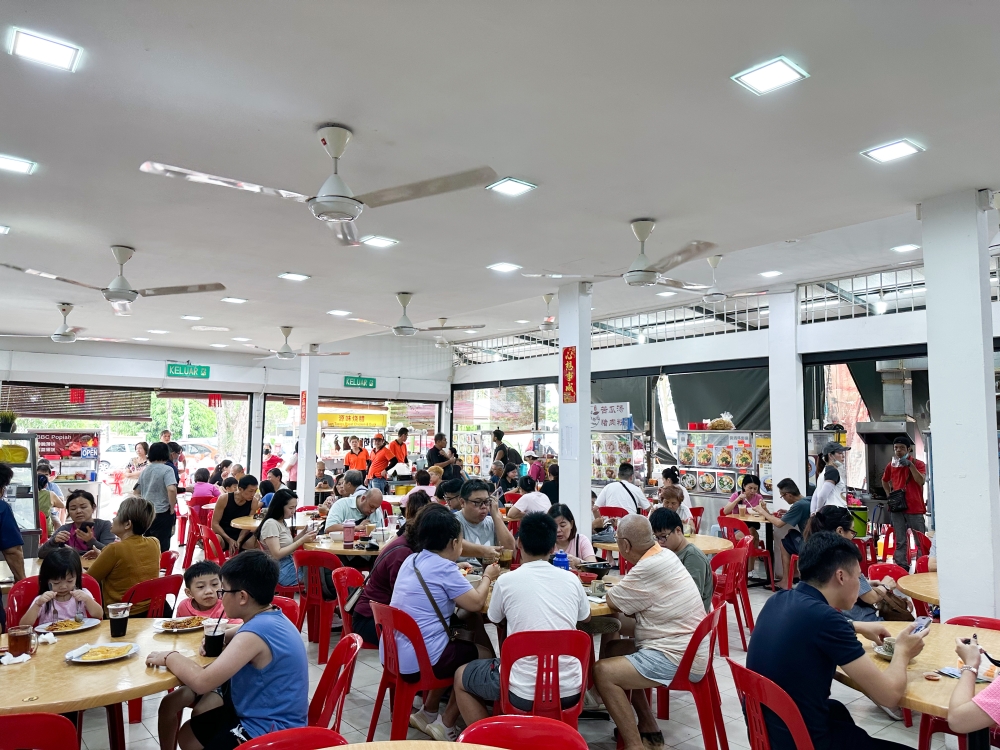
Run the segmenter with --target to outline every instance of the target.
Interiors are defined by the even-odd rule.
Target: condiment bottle
[[[553,561],[554,566],[568,571],[570,567],[570,564],[568,556],[565,550],[559,550],[555,555]]]
[[[343,525],[343,540],[345,548],[352,546],[354,541],[355,522],[352,520],[346,520]]]

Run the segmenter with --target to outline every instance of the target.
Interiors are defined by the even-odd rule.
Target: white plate
[[[50,631],[47,629],[51,623],[35,626],[34,631],[39,634],[51,633],[57,636],[67,635],[81,632],[95,627],[101,624],[101,620],[90,618],[84,618],[81,627],[72,630],[60,631]]]
[[[167,629],[163,628],[163,623],[171,621],[186,619],[186,617],[174,617],[172,618],[158,618],[154,620],[154,632],[163,633],[177,633],[192,632],[203,629],[204,622],[189,628],[179,629]]]
[[[98,664],[130,657],[140,651],[139,647],[136,643],[123,642],[121,643],[87,644],[69,652],[65,656],[66,661],[83,664]],[[105,646],[131,646],[130,650],[121,656],[113,657],[99,660],[87,661],[83,661],[79,658],[98,645]]]

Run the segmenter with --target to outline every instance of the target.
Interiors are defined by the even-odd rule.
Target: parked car
[[[108,471],[123,470],[136,455],[134,447],[134,443],[114,442],[105,445],[101,447],[99,468],[103,471]]]
[[[203,442],[182,441],[180,444],[182,448],[185,459],[187,470],[192,473],[199,468],[206,468],[212,471],[220,460],[218,450],[214,447]]]

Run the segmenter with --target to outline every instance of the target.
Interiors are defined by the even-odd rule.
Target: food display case
[[[63,429],[61,430],[30,430],[35,437],[38,459],[47,459],[56,475],[50,479],[57,483],[67,497],[73,490],[82,489],[91,493],[100,506],[100,492],[102,485],[98,480],[100,457],[100,431],[87,429]]]
[[[730,496],[738,488],[742,476],[749,474],[760,476],[762,481],[761,494],[767,496],[772,495],[770,432],[692,430],[678,431],[678,468],[681,483],[689,492],[702,494]]]
[[[13,470],[13,477],[2,500],[8,503],[23,537],[25,557],[35,557],[40,543],[40,534],[38,496],[35,480],[37,461],[36,439],[34,434],[0,433],[0,462],[7,464]]]

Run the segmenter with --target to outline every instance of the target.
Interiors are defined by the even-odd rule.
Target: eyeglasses
[[[223,595],[228,594],[232,594],[240,592],[242,590],[234,590],[218,589],[216,593],[221,600]]]
[[[481,509],[490,505],[490,500],[479,501],[467,500],[464,502],[466,502],[478,509]]]
[[[857,533],[853,528],[845,530],[845,533],[850,534],[848,538],[852,540],[856,538],[857,537]]]
[[[654,535],[657,542],[666,542],[670,535],[669,533],[659,533]]]

